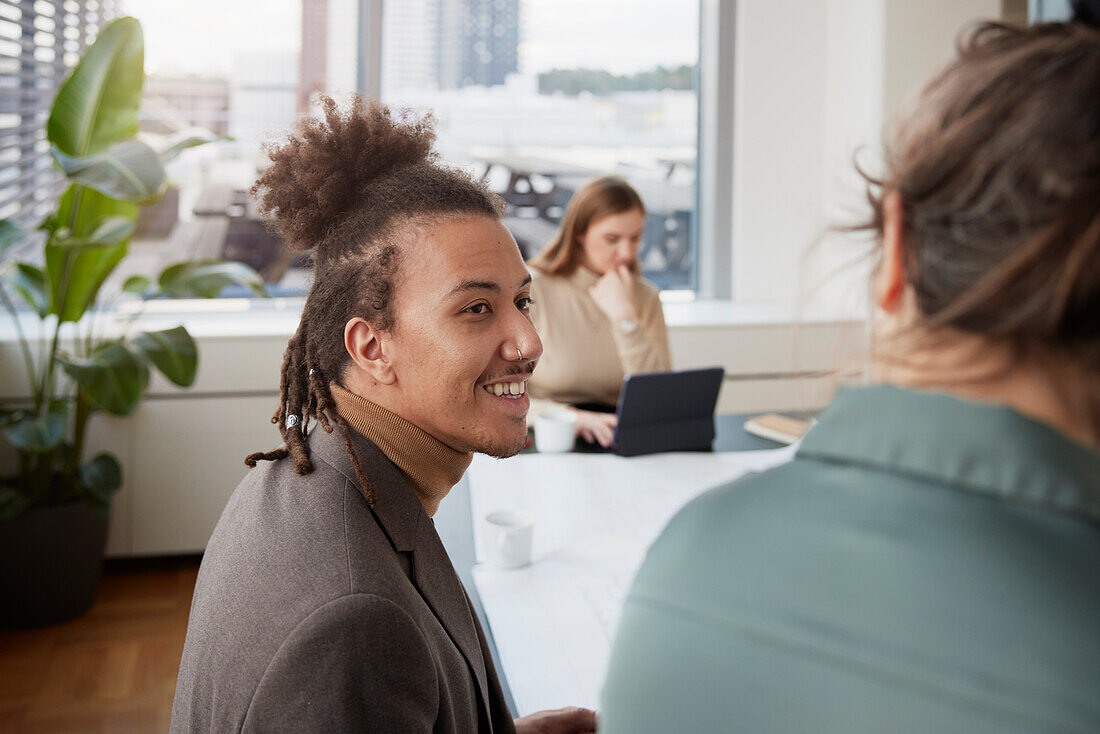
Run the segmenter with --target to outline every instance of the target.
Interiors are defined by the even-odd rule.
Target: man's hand
[[[575,426],[575,435],[579,436],[590,443],[597,443],[606,449],[613,444],[615,430],[617,423],[617,416],[613,413],[605,413],[588,411],[576,409],[577,420]]]
[[[636,320],[637,316],[634,306],[634,278],[628,267],[620,265],[605,274],[589,289],[589,293],[597,305],[605,314],[614,325],[624,320]]]
[[[567,707],[562,709],[542,711],[515,720],[516,734],[580,734],[596,732],[597,724],[597,717],[596,712],[585,708]]]

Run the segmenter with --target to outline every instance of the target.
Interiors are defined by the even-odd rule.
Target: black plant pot
[[[7,627],[36,627],[59,623],[83,614],[93,603],[102,569],[107,530],[107,514],[95,512],[82,502],[62,506],[34,508],[12,519],[0,521],[0,625]]]

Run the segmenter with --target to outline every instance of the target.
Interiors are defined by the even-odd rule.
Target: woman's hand
[[[613,444],[615,430],[617,423],[617,414],[596,412],[574,409],[577,416],[575,428],[575,435],[579,436],[590,443],[597,443],[606,449]]]
[[[607,316],[613,325],[625,320],[636,320],[637,316],[634,304],[634,276],[625,265],[620,265],[605,274],[589,289],[589,293],[597,305]]]
[[[563,709],[540,711],[514,721],[517,734],[576,734],[595,733],[597,725],[597,717],[596,712],[584,708],[568,707]]]

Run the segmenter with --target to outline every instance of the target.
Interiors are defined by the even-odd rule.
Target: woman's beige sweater
[[[584,267],[578,267],[573,274],[566,276],[549,276],[532,267],[532,317],[545,349],[528,386],[532,402],[528,417],[529,423],[538,415],[558,405],[597,403],[615,406],[624,376],[637,373],[671,370],[671,359],[666,326],[657,287],[641,278],[635,280],[634,299],[638,328],[626,334],[603,313],[588,292],[600,277]]]

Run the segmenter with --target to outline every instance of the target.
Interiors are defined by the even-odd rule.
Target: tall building
[[[229,109],[229,134],[245,149],[258,149],[260,144],[270,136],[284,132],[296,118],[296,103],[299,96],[298,57],[293,51],[247,51],[236,54],[234,58]]]
[[[360,27],[361,0],[328,0],[327,67],[325,77],[325,91],[331,94],[340,95],[344,93],[361,91],[359,73],[361,46],[366,40],[360,38]],[[399,5],[403,3],[386,3],[387,7],[391,5]]]
[[[193,76],[181,77],[150,75],[146,78],[140,115],[141,131],[171,135],[178,133],[190,127],[203,127],[219,135],[227,135],[229,131],[230,83],[223,79]]]
[[[437,89],[439,85],[436,66],[439,13],[440,0],[404,0],[385,4],[384,13],[382,76],[383,95],[398,94],[404,90]]]
[[[361,0],[302,0],[301,52],[299,59],[299,83],[295,108],[299,114],[307,111],[311,100],[319,93],[339,95],[351,91],[359,91],[360,13]],[[394,12],[399,12],[405,3],[394,3]]]
[[[299,59],[299,83],[297,92],[296,109],[299,114],[307,110],[312,96],[316,93],[325,91],[328,51],[328,27],[329,19],[328,10],[329,0],[302,0],[301,49]]]
[[[440,88],[444,89],[471,86],[496,86],[504,84],[507,75],[518,71],[518,51],[520,39],[520,0],[436,0],[438,23],[436,70]]]
[[[386,3],[383,16],[382,85],[387,96],[407,90],[453,89],[470,86],[498,86],[519,69],[520,0],[403,0]],[[312,96],[319,91],[337,94],[359,90],[360,55],[363,51],[360,24],[361,0],[303,0],[302,47],[299,68],[298,112],[305,111]]]

